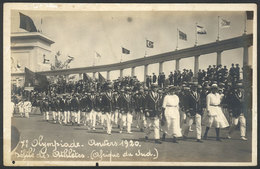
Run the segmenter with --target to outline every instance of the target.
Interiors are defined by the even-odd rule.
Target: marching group
[[[162,85],[155,80],[151,83],[142,84],[135,78],[125,78],[117,80],[113,82],[109,81],[99,86],[92,82],[82,82],[77,83],[77,87],[69,89],[65,87],[62,92],[57,92],[58,87],[54,85],[50,85],[49,90],[49,95],[43,92],[39,100],[34,91],[34,97],[31,95],[32,104],[39,106],[45,120],[64,125],[81,125],[85,126],[90,130],[96,130],[96,125],[100,124],[109,136],[114,128],[119,128],[119,132],[132,133],[133,122],[136,122],[135,126],[145,133],[144,139],[149,140],[151,133],[154,135],[155,143],[161,144],[166,137],[172,137],[174,143],[178,143],[180,139],[187,139],[193,123],[195,123],[196,135],[196,142],[203,143],[202,139],[206,140],[210,128],[214,127],[216,131],[216,140],[221,142],[220,133],[220,129],[228,127],[230,122],[231,123],[227,137],[229,140],[239,121],[240,123],[240,131],[241,139],[246,141],[246,121],[245,114],[248,108],[245,102],[245,92],[239,76],[228,73],[223,81],[217,76],[212,78],[210,73],[206,73],[202,80],[198,82],[192,82],[191,78],[181,81],[180,84],[172,82],[167,85]],[[22,105],[28,105],[29,99],[24,103],[23,99],[17,104],[20,113],[24,113],[29,117],[30,108],[22,109]],[[222,111],[227,111],[233,120],[228,120]],[[207,126],[202,137],[202,122]],[[223,69],[218,67],[219,71]],[[26,106],[31,108],[31,105]]]

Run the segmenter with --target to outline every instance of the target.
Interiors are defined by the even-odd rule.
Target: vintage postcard
[[[6,3],[4,3],[4,106],[3,119],[4,129],[4,166],[183,166],[257,166],[257,8],[254,4],[125,4]]]

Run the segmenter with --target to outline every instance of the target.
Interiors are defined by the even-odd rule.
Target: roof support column
[[[135,75],[135,67],[132,67],[131,70],[131,77],[134,77]]]
[[[165,62],[161,61],[163,62],[159,62],[159,73],[162,73],[163,71],[163,63]]]
[[[123,69],[120,69],[120,78],[123,78]]]
[[[148,73],[148,64],[147,64],[145,65],[144,66],[144,82],[146,82],[146,77]]]
[[[196,81],[198,77],[199,65],[199,55],[195,56],[194,57],[194,75]]]
[[[176,60],[176,64],[175,69],[178,70],[179,70],[179,65],[180,59],[176,59],[175,62]]]
[[[108,69],[107,74],[107,80],[110,80],[110,71]]]
[[[217,51],[217,65],[221,65],[221,55],[222,51]]]
[[[96,77],[96,72],[93,72],[93,79],[97,78]]]
[[[248,46],[244,46],[243,49],[243,67],[248,65]]]

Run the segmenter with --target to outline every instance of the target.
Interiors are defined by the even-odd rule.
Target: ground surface
[[[144,138],[145,134],[133,126],[133,134],[121,133],[120,135],[118,127],[114,126],[112,135],[107,135],[101,126],[97,126],[96,131],[90,131],[84,126],[65,126],[44,121],[41,115],[32,115],[29,119],[16,116],[12,118],[12,126],[18,130],[18,132],[12,131],[12,141],[14,145],[17,140],[15,138],[20,138],[12,153],[12,160],[46,160],[50,161],[55,160],[64,160],[99,161],[139,161],[186,162],[251,162],[251,133],[247,132],[248,141],[241,141],[238,130],[234,132],[232,139],[224,139],[227,133],[228,129],[222,129],[221,132],[222,142],[215,141],[215,130],[211,129],[209,133],[209,139],[204,141],[203,143],[197,143],[195,139],[195,132],[190,132],[189,137],[185,142],[181,140],[178,144],[172,143],[172,139],[168,137],[162,144],[154,144],[152,137],[146,142]],[[203,126],[202,134],[206,128]],[[191,128],[195,129],[195,125]]]

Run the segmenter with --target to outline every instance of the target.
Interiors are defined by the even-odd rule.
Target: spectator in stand
[[[170,72],[169,79],[170,85],[171,85],[175,84],[173,83],[174,77],[173,72]]]
[[[164,72],[162,72],[161,75],[161,86],[159,87],[163,88],[165,86],[165,82],[166,78]]]
[[[174,86],[177,86],[178,82],[178,73],[175,69],[174,73],[173,78],[174,76]]]
[[[153,78],[152,82],[155,83],[156,83],[157,79],[157,75],[156,77],[155,73],[153,73]]]
[[[237,79],[238,82],[240,79],[240,69],[239,64],[236,64],[235,71],[235,75]]]

